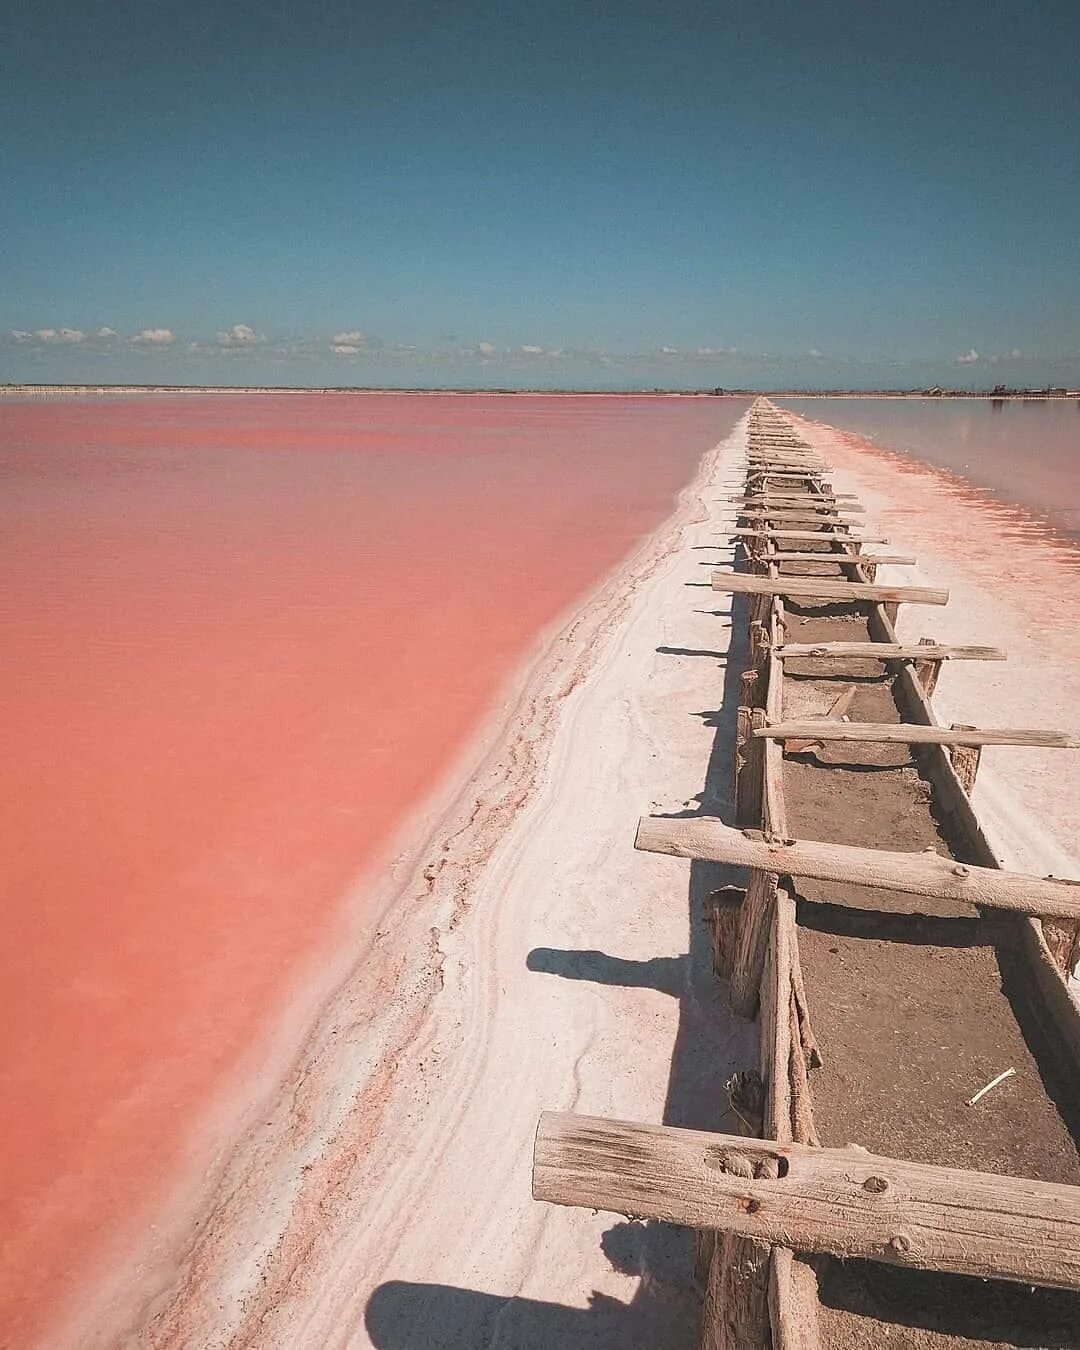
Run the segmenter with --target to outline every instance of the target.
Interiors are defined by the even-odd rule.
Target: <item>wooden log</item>
[[[770,1274],[769,1303],[772,1350],[822,1350],[818,1318],[820,1299],[816,1274],[806,1262],[796,1257],[787,1249],[774,1246]]]
[[[768,1328],[768,1288],[771,1247],[759,1240],[724,1232],[716,1249],[703,1302],[701,1350],[757,1350],[764,1346]]]
[[[836,532],[824,530],[813,531],[755,526],[753,527],[736,527],[727,532],[735,538],[760,537],[767,540],[790,539],[801,541],[826,542],[836,541],[845,545],[858,545],[866,543],[889,543],[886,537],[863,534],[853,534],[846,531]]]
[[[857,525],[862,523],[851,517],[851,513],[844,510],[824,506],[818,510],[788,507],[767,508],[763,510],[759,508],[735,508],[737,519],[751,521],[774,521],[778,523],[834,525]]]
[[[779,551],[769,554],[770,559],[776,563],[793,562],[829,563],[842,566],[855,564],[878,565],[916,565],[917,557],[902,555],[857,555],[829,550],[817,552]]]
[[[812,1029],[796,931],[794,940],[791,947],[791,981],[797,1009],[800,1040],[809,1068],[817,1068],[822,1066],[824,1060]]]
[[[770,579],[716,571],[712,575],[712,588],[718,591],[747,594],[779,594],[784,596],[859,601],[888,601],[944,605],[948,603],[949,591],[918,587],[879,586],[831,578],[781,577]]]
[[[955,726],[949,728],[909,723],[862,723],[840,722],[825,718],[783,722],[755,729],[753,736],[786,741],[839,741],[880,743],[962,745],[968,746],[1009,745],[1045,748],[1080,748],[1080,741],[1062,732],[1037,729],[980,729]]]
[[[771,647],[768,632],[764,624],[757,622],[749,625],[749,635],[750,657],[753,668],[762,676],[762,690],[767,686],[767,672]],[[766,700],[762,697],[758,701],[763,707]]]
[[[742,887],[725,886],[707,896],[703,904],[712,941],[714,973],[721,978],[729,980],[734,958],[740,915],[746,892]]]
[[[957,660],[1006,660],[1008,655],[1003,649],[981,646],[958,646],[943,644],[924,645],[866,642],[828,642],[819,644],[807,643],[785,643],[774,650],[781,661],[791,658],[905,660],[933,659],[938,661]]]
[[[937,683],[941,667],[941,660],[933,657],[927,653],[916,660],[914,668],[915,677],[920,680],[925,694],[928,699],[932,696]],[[919,646],[924,647],[936,646],[932,639],[923,637],[919,641]]]
[[[951,764],[966,795],[970,798],[974,787],[981,758],[981,746],[953,743],[948,748]],[[955,724],[953,729],[973,731],[974,727]]]
[[[751,669],[743,672],[740,678],[740,687],[739,702],[740,706],[753,706],[764,701],[758,694],[759,678],[759,671]]]
[[[771,923],[776,901],[777,878],[775,874],[755,869],[751,871],[741,912],[737,945],[729,982],[729,1000],[733,1011],[742,1017],[753,1018],[757,1009]]]
[[[643,817],[640,821],[634,846],[640,850],[771,871],[778,874],[844,883],[1004,909],[1041,917],[1080,918],[1080,883],[960,863],[931,852],[917,853],[894,852],[807,840],[768,841],[753,832],[730,828],[715,818],[679,818]],[[843,897],[833,897],[830,903],[843,904]]]
[[[1080,1187],[1010,1176],[919,1164],[848,1149],[818,1148],[546,1111],[540,1118],[534,1150],[532,1191],[535,1199],[734,1233],[802,1251],[1069,1290],[1080,1290]]]
[[[864,512],[865,508],[860,505],[852,494],[839,494],[820,492],[797,493],[759,489],[740,495],[732,495],[726,499],[730,502],[741,505],[756,505],[765,508],[774,505],[804,505],[808,503],[815,506],[822,505],[834,506],[844,501],[843,510]]]
[[[765,753],[762,742],[753,736],[753,731],[764,725],[765,715],[764,709],[755,706],[749,710],[749,717],[747,739],[742,751],[742,759],[736,786],[735,807],[736,822],[742,827],[759,827],[762,821],[763,779]]]
[[[788,1020],[789,1024],[789,1063],[788,1070],[791,1087],[793,1133],[796,1143],[820,1146],[820,1141],[814,1120],[806,1059],[799,1034],[798,1017],[793,990],[789,990]]]
[[[1067,978],[1075,973],[1080,962],[1080,921],[1068,922],[1064,923],[1044,920],[1042,925],[1044,939],[1054,962]]]

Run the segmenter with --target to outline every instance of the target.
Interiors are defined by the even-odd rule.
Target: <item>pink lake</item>
[[[747,402],[712,398],[345,395],[0,400],[0,535],[5,583],[0,596],[0,723],[6,755],[0,861],[9,937],[0,954],[4,1087],[0,1344],[25,1345],[40,1333],[50,1307],[74,1288],[96,1249],[167,1187],[202,1108],[272,1019],[289,977],[337,913],[348,886],[445,770],[544,628],[587,592],[667,516],[705,451],[729,432]]]

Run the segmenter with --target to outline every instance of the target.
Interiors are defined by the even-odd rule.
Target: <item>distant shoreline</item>
[[[964,399],[1029,402],[1080,399],[1080,389],[982,391],[933,389],[927,390],[826,390],[780,389],[764,391],[753,389],[700,389],[648,388],[619,390],[584,388],[552,389],[548,388],[384,387],[332,386],[313,387],[293,386],[252,386],[97,384],[26,384],[0,384],[0,396],[18,397],[140,395],[226,395],[239,396],[257,394],[290,395],[335,395],[350,394],[377,395],[579,397],[752,397],[761,394],[771,398],[839,399]]]

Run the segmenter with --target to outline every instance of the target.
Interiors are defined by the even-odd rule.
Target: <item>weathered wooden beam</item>
[[[830,505],[838,502],[857,503],[858,499],[852,494],[817,493],[809,492],[800,493],[762,490],[749,490],[741,494],[730,495],[727,500],[738,503],[767,505],[792,503],[797,504]],[[845,509],[862,511],[866,509],[859,505],[847,505]]]
[[[697,1228],[712,1228],[807,1252],[1070,1290],[1080,1290],[1080,1187],[910,1162],[847,1149],[820,1148],[545,1111],[539,1121],[533,1159],[533,1196],[539,1200],[651,1218]]]
[[[819,511],[789,508],[785,507],[761,510],[757,508],[736,508],[734,513],[738,519],[749,521],[774,522],[803,525],[816,523],[822,525],[859,525],[863,523],[848,514],[826,506]]]
[[[851,554],[833,551],[811,552],[789,552],[780,551],[766,554],[771,562],[816,562],[843,565],[859,564],[880,565],[888,564],[913,566],[918,562],[916,557],[901,555],[885,555]]]
[[[829,578],[785,577],[762,577],[717,571],[712,574],[712,588],[718,591],[748,594],[780,594],[786,596],[844,600],[885,601],[944,605],[948,603],[949,591],[919,587],[885,586]]]
[[[641,850],[792,875],[1012,910],[1034,916],[1080,918],[1080,882],[1065,881],[961,863],[934,853],[891,852],[809,840],[769,841],[753,832],[730,828],[714,817],[683,818],[644,817],[640,819],[634,846]],[[832,903],[844,903],[839,896]]]
[[[913,745],[928,744],[973,746],[1010,745],[1043,748],[1080,748],[1080,740],[1058,731],[1038,729],[1016,729],[1010,728],[982,729],[958,726],[949,727],[931,726],[913,723],[855,723],[816,718],[795,720],[764,726],[753,731],[754,736],[782,741],[803,740],[889,743]]]
[[[755,869],[751,871],[744,902],[741,909],[735,952],[730,974],[729,997],[732,1010],[741,1017],[753,1018],[757,1009],[766,954],[777,896],[777,875]]]
[[[769,540],[782,539],[791,539],[801,541],[813,541],[849,543],[889,543],[888,539],[882,536],[878,536],[821,530],[817,531],[759,526],[733,528],[729,533],[736,537],[756,537]]]
[[[945,644],[923,645],[865,642],[828,642],[819,644],[805,643],[785,643],[774,650],[780,659],[800,658],[902,660],[1006,660],[1008,655],[1003,649],[981,646],[958,646]]]

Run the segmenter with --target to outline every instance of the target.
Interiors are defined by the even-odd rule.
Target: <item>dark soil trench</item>
[[[1076,1085],[1058,1082],[1024,999],[1025,979],[1015,952],[1015,918],[982,914],[972,907],[859,887],[843,887],[846,904],[838,905],[840,885],[801,880],[798,884],[798,935],[811,1019],[825,1063],[811,1074],[815,1116],[823,1145],[859,1144],[873,1151],[916,1161],[1080,1184],[1080,1162],[1074,1140]],[[852,1261],[822,1260],[819,1264],[822,1344],[827,1347],[1080,1346],[1080,1296]],[[789,830],[796,837],[901,851],[933,850],[965,860],[964,842],[937,809],[930,784],[907,746],[835,742],[783,759]],[[889,669],[877,661],[836,661],[806,658],[785,663],[784,719],[823,715],[838,695],[855,686],[850,721],[901,722]],[[868,641],[871,634],[856,605],[826,606],[788,601],[786,638],[791,642]],[[789,564],[785,574],[843,576],[835,564]],[[966,1102],[996,1075],[1011,1067],[1016,1073],[971,1107]]]

